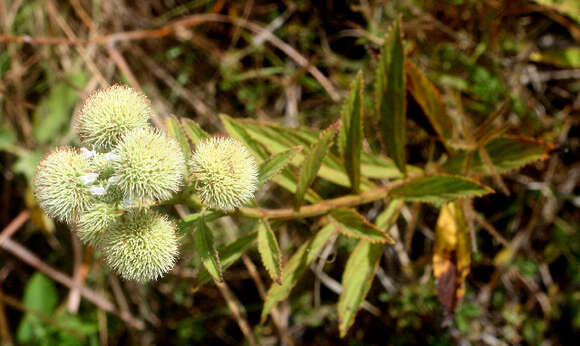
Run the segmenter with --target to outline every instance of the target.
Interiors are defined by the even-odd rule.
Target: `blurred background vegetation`
[[[0,344],[72,344],[242,344],[244,337],[218,289],[210,284],[191,294],[200,263],[193,263],[190,240],[184,242],[178,267],[157,284],[141,285],[122,281],[107,272],[91,249],[83,249],[65,225],[56,224],[41,213],[31,196],[29,184],[37,161],[55,145],[78,144],[78,138],[70,130],[70,119],[80,100],[94,89],[115,83],[125,83],[141,90],[153,101],[156,126],[170,115],[193,118],[210,133],[223,132],[217,113],[278,122],[290,126],[325,127],[337,120],[341,101],[358,69],[371,82],[383,36],[395,18],[402,14],[407,57],[423,70],[440,91],[451,117],[457,122],[476,127],[504,105],[494,124],[508,133],[532,137],[556,144],[556,150],[545,160],[504,176],[509,194],[499,192],[474,201],[476,220],[472,228],[472,262],[465,298],[453,317],[445,314],[438,300],[431,265],[433,235],[437,214],[435,207],[410,203],[404,206],[397,224],[403,246],[388,248],[366,301],[374,308],[361,311],[345,339],[338,338],[335,294],[328,283],[340,279],[346,258],[356,242],[340,238],[331,252],[322,257],[280,308],[282,333],[271,322],[259,325],[262,300],[251,275],[253,262],[259,261],[256,251],[224,273],[232,294],[242,302],[249,326],[261,344],[279,344],[284,332],[297,344],[515,344],[565,344],[580,334],[580,211],[580,2],[573,0],[517,0],[267,1],[147,0],[5,0],[0,2],[0,311]],[[408,163],[431,162],[434,144],[429,133],[422,130],[409,108]],[[307,237],[309,225],[296,222],[280,231],[279,238],[283,253],[290,253]],[[225,243],[253,226],[222,221],[218,241]],[[286,193],[273,186],[260,192],[274,205],[285,205]],[[491,178],[487,182],[501,192],[501,187]],[[371,205],[366,216],[377,215]],[[319,274],[323,266],[330,279]]]

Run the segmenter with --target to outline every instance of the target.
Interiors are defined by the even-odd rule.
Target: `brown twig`
[[[143,89],[141,88],[140,84],[129,66],[121,53],[117,49],[113,40],[107,46],[107,51],[112,60],[113,60],[121,72],[127,79],[132,87],[142,93],[143,93]],[[153,109],[152,121],[157,128],[165,129],[164,123],[158,114]]]
[[[27,249],[11,239],[5,239],[0,246],[1,247],[19,258],[24,262],[39,270],[57,282],[69,288],[73,287],[75,283],[70,277],[48,265]],[[112,303],[105,298],[97,294],[93,291],[85,287],[80,287],[80,294],[86,299],[101,309],[118,316],[130,326],[136,329],[142,330],[144,327],[144,322],[133,317],[120,314]]]
[[[263,35],[263,38],[279,49],[291,58],[301,67],[306,68],[311,75],[317,80],[330,96],[333,101],[340,101],[340,96],[328,78],[318,69],[314,66],[302,55],[292,47],[267,30],[256,24],[243,19],[233,18],[223,15],[210,13],[208,14],[196,14],[177,21],[157,29],[145,30],[138,30],[115,33],[108,35],[99,36],[89,39],[84,39],[60,37],[32,37],[27,35],[21,36],[16,36],[4,34],[0,34],[0,43],[56,44],[69,44],[82,45],[93,44],[106,46],[111,56],[111,47],[118,42],[148,39],[161,38],[174,34],[185,28],[197,26],[209,22],[214,22],[227,23],[242,27],[259,35]]]
[[[244,254],[242,256],[242,260],[254,282],[263,301],[265,299],[266,295],[265,285],[260,277],[256,267],[248,255]],[[287,330],[286,325],[283,321],[278,309],[275,306],[270,313],[272,320],[274,324],[278,330],[282,341],[282,345],[294,345],[293,341],[290,335]]]
[[[215,283],[225,300],[239,327],[250,345],[257,345],[257,343],[248,322],[244,315],[243,305],[242,305],[239,300],[229,288],[225,282],[219,282],[214,280]]]
[[[387,197],[392,189],[405,183],[409,180],[401,180],[389,183],[387,185],[374,188],[356,195],[349,195],[327,200],[314,204],[300,207],[298,210],[292,208],[272,209],[250,208],[239,208],[239,214],[245,217],[251,218],[274,219],[280,219],[284,220],[291,219],[308,218],[323,215],[336,208],[348,208],[376,201]]]
[[[4,242],[4,241],[14,234],[30,217],[30,212],[27,210],[23,210],[25,211],[20,212],[17,217],[12,220],[3,230],[0,234],[0,247]]]
[[[80,303],[80,288],[83,284],[82,265],[82,247],[79,239],[75,232],[71,232],[71,237],[73,252],[73,280],[74,286],[70,290],[67,301],[67,309],[71,314],[77,314]]]
[[[7,319],[5,313],[4,305],[2,300],[0,300],[0,344],[9,346],[13,345],[12,337],[10,331],[10,330]],[[0,290],[0,297],[2,297],[3,293],[1,289]]]

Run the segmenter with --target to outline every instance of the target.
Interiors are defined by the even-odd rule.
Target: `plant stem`
[[[403,184],[407,180],[401,180],[389,183],[387,185],[378,187],[368,190],[356,195],[349,195],[327,200],[314,204],[300,207],[298,210],[292,208],[272,209],[253,208],[245,207],[239,208],[238,215],[250,218],[279,219],[283,220],[305,218],[313,217],[323,215],[336,208],[348,208],[376,201],[387,197],[392,189]]]

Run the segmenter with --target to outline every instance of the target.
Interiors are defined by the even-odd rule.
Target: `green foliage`
[[[490,188],[480,184],[473,180],[456,176],[451,176],[442,175],[438,176],[427,176],[414,179],[400,186],[396,187],[390,192],[391,196],[404,199],[410,201],[417,201],[435,203],[442,203],[454,200],[458,198],[472,196],[481,196],[493,192]]]
[[[297,153],[301,151],[303,147],[297,146],[299,147],[290,148],[286,150],[273,155],[268,159],[263,162],[260,166],[259,170],[258,183],[258,187],[262,186],[263,184],[271,179],[287,166]]]
[[[342,126],[339,131],[339,137],[338,141],[339,147],[352,188],[355,192],[359,192],[361,163],[360,165],[362,145],[364,136],[362,120],[363,116],[362,90],[364,83],[360,70],[350,88],[350,93],[344,103],[341,113]]]
[[[83,88],[87,78],[83,72],[76,72],[70,76],[69,83],[62,81],[53,86],[46,98],[41,101],[34,113],[33,130],[34,136],[39,143],[43,144],[50,143],[62,133],[64,129],[68,129],[70,114],[79,98],[75,88]]]
[[[202,262],[206,269],[213,278],[214,280],[221,281],[223,280],[222,271],[219,255],[217,251],[211,231],[207,225],[203,215],[198,219],[194,232],[193,230],[194,244],[197,252],[201,258]]]
[[[400,16],[395,22],[392,29],[387,36],[379,59],[379,67],[377,70],[375,89],[375,100],[382,138],[385,145],[390,156],[394,161],[401,172],[406,173],[405,147],[406,139],[406,109],[404,61],[405,61],[400,20]]]
[[[273,285],[269,289],[265,300],[261,315],[261,320],[264,321],[272,309],[281,301],[288,297],[292,288],[296,285],[299,279],[304,273],[308,267],[316,258],[324,246],[336,231],[334,226],[329,224],[322,229],[318,231],[316,235],[309,241],[304,243],[292,256],[285,265],[282,271],[282,283]]]
[[[30,279],[24,289],[24,294],[22,302],[25,307],[37,313],[47,315],[51,315],[58,303],[58,294],[54,282],[42,274],[37,271]],[[41,337],[44,330],[41,320],[32,313],[27,313],[20,323],[17,334],[17,338],[19,342],[24,343]]]
[[[395,243],[388,234],[382,231],[369,222],[361,215],[352,209],[340,208],[341,209],[336,209],[330,212],[330,217],[339,232],[345,236],[359,239],[367,241],[371,243]]]
[[[497,173],[504,173],[516,169],[533,162],[546,159],[548,157],[547,153],[552,149],[552,146],[543,142],[523,137],[505,135],[493,139],[486,143],[484,147]],[[446,161],[443,167],[446,171],[452,174],[462,174],[469,170],[472,174],[481,175],[486,175],[491,174],[490,169],[482,159],[478,151],[472,152],[462,151]]]
[[[338,303],[339,328],[341,336],[344,337],[347,331],[354,322],[354,319],[360,305],[368,293],[377,267],[382,256],[384,248],[382,243],[374,243],[364,240],[360,240],[358,245],[353,251],[346,263],[342,279],[343,287],[343,291],[340,296]]]
[[[302,164],[295,194],[295,208],[299,208],[304,198],[305,193],[315,179],[324,157],[333,143],[337,128],[334,126],[321,133],[320,138],[311,148]]]
[[[261,220],[258,227],[257,243],[259,252],[261,256],[263,264],[273,281],[277,282],[278,284],[282,284],[282,265],[280,249],[275,235],[268,221],[266,220]]]
[[[225,270],[238,260],[245,252],[249,250],[255,241],[257,237],[257,232],[253,232],[241,237],[235,241],[228,245],[222,248],[218,251],[220,258],[219,258],[222,270]],[[210,281],[211,277],[208,270],[204,267],[200,272],[197,278],[196,287],[200,287]]]
[[[563,281],[580,282],[580,275],[549,276],[555,273],[576,273],[578,241],[574,217],[549,215],[554,210],[579,204],[572,178],[560,172],[560,156],[544,163],[555,146],[549,141],[561,141],[577,128],[567,117],[575,109],[570,105],[578,85],[561,89],[560,75],[532,70],[533,62],[569,69],[578,67],[578,51],[558,35],[556,48],[530,53],[525,24],[514,37],[488,8],[500,5],[456,0],[444,2],[332,5],[333,21],[320,17],[316,5],[298,1],[282,10],[275,5],[263,7],[193,1],[148,21],[162,25],[171,18],[184,18],[156,32],[139,31],[131,40],[148,39],[147,35],[175,34],[178,39],[151,55],[146,45],[117,52],[118,79],[136,82],[129,72],[147,66],[152,78],[135,74],[145,93],[155,96],[156,112],[139,93],[117,86],[135,97],[131,102],[115,99],[78,107],[76,125],[84,146],[84,169],[67,175],[56,184],[44,183],[51,205],[36,197],[46,212],[74,226],[83,244],[93,246],[122,277],[144,281],[169,273],[159,287],[139,286],[139,299],[140,315],[170,343],[240,342],[230,325],[215,323],[217,317],[239,325],[249,342],[270,343],[300,334],[306,344],[311,328],[317,328],[329,342],[366,343],[376,322],[392,331],[380,342],[398,344],[480,343],[493,334],[500,342],[541,344],[551,332],[556,319],[569,318],[574,328],[580,326],[580,298],[560,289]],[[77,141],[66,134],[68,118],[82,91],[110,74],[106,68],[94,76],[67,72],[46,94],[44,84],[21,102],[25,110],[37,98],[29,134],[26,125],[26,114],[6,107],[0,110],[18,115],[0,123],[0,148],[9,158],[7,181],[17,172],[31,178],[43,150],[34,146]],[[42,293],[56,327],[27,311],[16,341],[23,343],[72,344],[97,342],[95,316],[72,316],[54,311],[58,301],[55,285],[47,278]],[[20,91],[5,74],[17,61],[12,51],[0,53],[2,91],[20,101]],[[144,242],[147,226],[130,220],[151,212],[160,218],[139,217],[168,236]],[[573,19],[576,15],[570,1],[535,1]],[[571,21],[550,11],[533,37],[554,18],[575,38],[579,35]],[[218,45],[204,37],[202,25],[215,21],[210,30],[226,34],[231,43]],[[91,263],[85,286],[102,285],[104,275],[96,261]],[[82,200],[84,204],[62,216],[52,209],[67,207],[58,196]],[[126,149],[127,138],[141,130],[165,139],[141,138]],[[23,14],[38,16],[39,7],[23,6],[13,19],[23,24]],[[206,144],[227,141],[230,150],[209,150],[198,160]],[[349,23],[349,31],[326,37],[338,22]],[[570,140],[557,155],[574,155],[576,142]],[[167,134],[152,131],[147,121],[151,115],[154,125],[165,124]],[[119,321],[113,316],[106,327],[117,338]],[[103,59],[91,60],[79,49],[89,72]],[[173,112],[197,119],[166,117],[162,123],[157,117]],[[504,178],[525,165],[540,162],[532,169]],[[179,247],[184,261],[171,273]],[[491,195],[494,191],[489,184],[517,197]],[[557,86],[544,94],[546,77]],[[252,327],[256,311],[261,310],[261,324]],[[157,252],[167,255],[161,262],[150,256]],[[266,16],[255,22],[255,7]],[[519,295],[529,291],[531,298],[524,303]],[[259,289],[248,294],[250,279]],[[472,294],[483,287],[492,295]],[[541,222],[551,216],[555,228]],[[348,45],[353,56],[340,56]],[[380,317],[359,313],[362,307]],[[207,286],[213,281],[220,282],[218,290]],[[349,8],[347,19],[341,16],[342,7]],[[71,337],[63,325],[79,332]],[[510,14],[520,2],[505,7]],[[171,170],[163,169],[177,157]],[[110,36],[124,42],[123,34]],[[527,132],[544,139],[524,137]],[[517,84],[530,78],[530,86]],[[345,95],[339,104],[336,95]]]

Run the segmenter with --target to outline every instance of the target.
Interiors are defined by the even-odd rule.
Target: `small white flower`
[[[120,160],[122,158],[119,155],[113,152],[108,152],[110,153],[105,154],[105,158],[107,162],[115,162]]]
[[[99,174],[97,173],[87,173],[79,178],[82,184],[84,185],[88,185],[94,183],[98,178]]]
[[[119,182],[119,179],[121,179],[121,177],[117,175],[113,175],[113,176],[109,178],[110,179],[106,181],[110,184],[115,184]]]
[[[88,148],[82,147],[80,149],[80,155],[87,160],[92,158],[97,154],[96,151],[87,149]]]
[[[105,189],[102,185],[97,185],[99,186],[92,186],[88,189],[91,194],[95,196],[101,196],[105,195],[106,191],[106,187]]]

